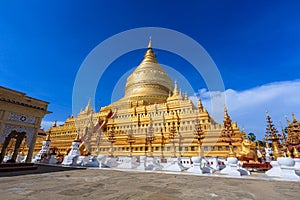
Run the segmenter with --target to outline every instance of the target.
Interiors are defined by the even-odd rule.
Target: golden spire
[[[176,79],[174,85],[173,95],[178,95],[179,93],[177,82]]]
[[[46,141],[51,141],[50,136],[50,131],[49,131],[46,137]]]
[[[80,140],[79,132],[78,134],[77,132],[76,139],[75,137],[74,142],[79,142]]]
[[[230,120],[230,124],[231,122],[230,118],[228,114],[227,108],[228,107],[224,106],[224,120],[229,119]]]
[[[180,87],[179,91],[179,95],[182,96],[182,91]]]
[[[203,112],[203,107],[202,102],[200,96],[198,99],[198,106],[199,112]]]
[[[268,113],[267,111],[267,120],[266,118],[267,125],[265,134],[265,138],[267,142],[270,141],[272,142],[273,154],[276,160],[278,157],[282,157],[283,155],[282,151],[279,149],[278,145],[280,145],[279,141],[280,139],[278,132],[278,131],[274,125],[269,114]]]
[[[189,100],[188,95],[188,93],[186,91],[184,95],[184,100]]]
[[[142,64],[149,63],[158,63],[156,59],[155,54],[152,49],[152,39],[150,36],[150,40],[148,45],[148,49],[145,54],[144,57],[144,58],[140,65]]]
[[[233,146],[232,144],[238,140],[234,139],[235,133],[233,129],[232,122],[229,115],[228,114],[226,106],[225,105],[224,110],[225,114],[224,115],[223,128],[221,133],[222,141],[228,143],[229,147],[229,152],[228,156],[231,157],[235,157],[236,155],[234,151],[233,153]]]
[[[149,39],[151,40],[149,40],[148,49],[152,49],[152,38],[151,35]]]
[[[278,136],[278,131],[275,127],[271,119],[271,117],[268,112],[269,111],[266,111],[267,120],[266,120],[267,122],[267,126],[265,135],[266,139],[267,140],[271,140],[272,138],[275,139],[276,137],[277,141],[279,139]]]
[[[85,109],[86,112],[91,111],[91,98],[90,100],[89,98],[88,103]]]
[[[291,158],[292,158],[292,154],[288,148],[287,149],[286,155]]]
[[[297,120],[294,114],[295,113],[292,113],[293,123],[297,122]]]

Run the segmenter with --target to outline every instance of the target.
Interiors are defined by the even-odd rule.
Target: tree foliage
[[[255,134],[251,132],[252,133],[249,133],[247,137],[249,137],[247,138],[253,142],[257,139],[256,138]]]

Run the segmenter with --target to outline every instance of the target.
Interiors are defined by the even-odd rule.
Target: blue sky
[[[184,33],[202,45],[210,55],[216,64],[222,76],[228,97],[228,105],[232,112],[232,117],[237,120],[239,125],[244,124],[247,131],[252,131],[258,134],[263,134],[265,120],[264,111],[268,108],[276,123],[280,120],[284,123],[284,116],[293,112],[300,117],[298,95],[300,72],[300,5],[299,1],[188,1],[118,1],[32,1],[28,2],[14,1],[0,1],[0,85],[27,93],[30,96],[51,102],[49,109],[54,113],[45,117],[44,122],[50,122],[54,120],[63,121],[72,113],[72,90],[76,74],[82,62],[93,48],[106,39],[122,31],[140,27],[162,27],[172,29]],[[138,50],[122,56],[113,63],[105,73],[108,78],[100,81],[99,87],[107,89],[96,94],[100,102],[95,109],[110,103],[111,93],[115,82],[127,71],[140,63],[145,50]],[[185,68],[190,64],[176,55],[157,49],[157,59],[162,63],[173,67],[189,78],[190,83],[195,91],[206,87],[201,77],[191,77],[193,73],[192,68]],[[236,101],[240,98],[247,102]],[[155,49],[155,37],[152,43]],[[201,95],[207,95],[203,89]],[[283,90],[277,91],[278,87]]]

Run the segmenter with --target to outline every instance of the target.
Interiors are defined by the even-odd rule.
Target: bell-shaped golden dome
[[[149,96],[153,97],[153,101],[155,101],[155,98],[159,97],[159,99],[168,97],[170,91],[172,91],[172,80],[161,66],[157,61],[154,53],[152,49],[152,43],[151,38],[146,52],[144,58],[140,64],[128,78],[126,84],[125,97],[148,97],[147,99],[149,100]],[[152,103],[151,100],[147,103]],[[140,98],[138,99],[144,99]]]

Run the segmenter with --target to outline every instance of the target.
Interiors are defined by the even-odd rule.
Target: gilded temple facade
[[[292,118],[293,118],[292,122],[289,122],[288,120],[288,125],[287,129],[288,135],[287,142],[286,140],[287,145],[296,146],[300,144],[300,121],[297,121],[297,120],[294,114],[292,114]]]
[[[77,117],[72,116],[67,119],[63,125],[59,126],[55,125],[47,131],[51,136],[51,146],[56,148],[62,154],[67,154],[72,142],[78,134],[84,142],[85,148],[85,153],[89,152],[93,155],[104,154],[109,154],[115,156],[136,156],[140,155],[157,156],[196,156],[200,153],[199,144],[195,136],[195,130],[198,123],[204,133],[201,151],[206,156],[212,156],[227,157],[229,150],[228,143],[224,142],[220,136],[223,128],[223,124],[219,124],[214,120],[203,106],[200,99],[198,99],[198,105],[194,105],[187,95],[183,95],[176,82],[173,84],[172,80],[157,61],[150,42],[143,60],[128,78],[126,84],[124,97],[117,101],[107,106],[101,108],[99,112],[93,111],[89,102],[84,110],[79,113]],[[234,121],[232,126],[235,142],[232,144],[235,151],[239,151],[242,139],[241,138],[245,133],[241,132]],[[41,144],[37,144],[36,149],[41,148]]]

